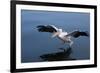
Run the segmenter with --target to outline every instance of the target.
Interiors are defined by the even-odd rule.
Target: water
[[[88,13],[71,12],[58,12],[42,11],[38,11],[32,10],[34,11],[28,10],[21,10],[21,61],[22,63],[33,62],[41,62],[43,61],[41,57],[39,56],[50,53],[60,52],[61,50],[57,48],[66,48],[66,45],[61,45],[61,46],[58,44],[63,43],[57,38],[51,38],[52,33],[38,32],[36,27],[39,25],[45,25],[52,24],[59,28],[61,28],[65,31],[70,32],[74,30],[78,29],[82,31],[86,31],[90,32],[90,14]],[[85,60],[90,58],[90,41],[88,37],[80,37],[72,40],[74,40],[74,43],[72,47],[72,53],[70,54],[71,58],[75,58],[77,60]]]

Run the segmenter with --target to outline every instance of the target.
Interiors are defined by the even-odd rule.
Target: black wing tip
[[[78,32],[73,35],[74,38],[78,38],[80,36],[84,36],[89,37],[90,36],[88,31],[75,31]]]
[[[89,37],[90,36],[88,31],[85,31],[87,37]]]
[[[41,26],[37,26],[37,30],[40,32],[43,32],[43,27]]]
[[[55,32],[57,31],[50,25],[38,25],[37,28],[39,32],[52,32],[50,33]]]
[[[84,32],[83,36],[89,37],[90,35],[88,31],[84,31],[83,34]]]

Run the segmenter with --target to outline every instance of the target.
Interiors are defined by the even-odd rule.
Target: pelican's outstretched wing
[[[37,26],[39,32],[51,32],[49,33],[57,32],[58,28],[53,25],[41,25]]]
[[[67,36],[71,36],[75,38],[79,37],[80,36],[89,36],[89,33],[87,31],[83,32],[77,30],[75,31],[74,31],[66,35]]]

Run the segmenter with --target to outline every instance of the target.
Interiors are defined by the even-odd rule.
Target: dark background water
[[[65,45],[58,45],[62,42],[57,38],[51,38],[51,35],[53,34],[48,33],[38,32],[36,27],[39,25],[45,25],[52,24],[59,28],[61,28],[65,31],[70,32],[74,30],[78,29],[82,31],[86,31],[90,32],[90,14],[88,13],[71,12],[59,12],[43,11],[38,11],[32,10],[34,11],[28,10],[21,10],[21,61],[22,63],[27,62],[40,62],[43,60],[40,57],[40,55],[48,53],[58,52],[62,50],[57,49],[60,47],[64,47],[63,48],[67,46]],[[78,60],[89,59],[90,57],[90,42],[89,38],[85,37],[80,37],[76,39],[72,39],[74,40],[74,45],[73,43],[72,50],[73,52],[71,53],[71,57],[76,59]]]

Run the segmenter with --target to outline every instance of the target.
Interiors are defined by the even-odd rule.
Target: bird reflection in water
[[[77,60],[70,57],[72,56],[70,56],[72,52],[72,48],[68,47],[70,48],[67,48],[66,50],[63,48],[58,48],[63,51],[53,53],[45,54],[41,55],[40,58],[42,58],[43,61],[58,61],[71,60]]]

